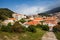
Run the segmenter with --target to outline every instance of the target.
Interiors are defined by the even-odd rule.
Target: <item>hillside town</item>
[[[0,40],[60,40],[60,0],[0,0]]]
[[[26,27],[30,26],[28,25],[33,25],[42,24],[43,22],[43,25],[48,25],[51,31],[52,29],[52,27],[56,26],[59,20],[57,17],[58,16],[52,16],[48,17],[44,16],[43,17],[38,15],[33,16],[32,14],[32,16],[28,16],[28,19],[26,15],[19,14],[15,13],[16,14],[12,14],[12,17],[14,18],[9,18],[5,20],[1,23],[3,23],[3,25],[8,25],[8,23],[11,23],[12,26],[16,21],[22,20],[20,19],[25,19],[26,22],[23,23],[19,22],[21,24],[25,26]]]

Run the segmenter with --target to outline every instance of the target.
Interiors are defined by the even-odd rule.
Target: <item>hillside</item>
[[[55,13],[60,14],[57,12],[60,12],[60,7],[58,7],[47,11],[43,13],[39,13],[38,15],[49,16],[51,15],[49,14],[55,15]]]
[[[7,8],[0,8],[0,20],[4,20],[10,17],[12,17],[12,15],[14,12]]]

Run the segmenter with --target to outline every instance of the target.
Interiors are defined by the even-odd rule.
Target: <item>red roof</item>
[[[31,25],[35,25],[39,23],[38,21],[29,21],[31,22],[27,22],[26,24]]]
[[[35,18],[34,21],[38,21],[43,20],[43,18]]]
[[[8,18],[8,20],[17,20],[14,18]]]

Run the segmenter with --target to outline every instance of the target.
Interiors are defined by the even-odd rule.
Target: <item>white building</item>
[[[17,14],[12,14],[12,16],[18,20],[23,19],[21,18],[26,18],[26,16],[25,15]]]
[[[3,21],[2,24],[4,25],[8,25],[8,23],[11,23],[12,26],[15,22],[17,20],[14,18],[8,18],[8,19]]]

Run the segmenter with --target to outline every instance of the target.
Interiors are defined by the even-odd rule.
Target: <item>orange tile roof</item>
[[[43,20],[56,20],[56,18],[52,17],[47,17],[47,18]]]
[[[44,21],[48,24],[49,23],[53,24],[57,24],[57,22],[55,21],[51,22],[53,21]]]
[[[42,18],[36,18],[33,20],[38,20],[39,21],[44,19]]]
[[[26,24],[31,25],[35,25],[39,23],[38,21],[29,21],[31,22],[27,22]]]
[[[17,20],[14,18],[8,18],[8,20]]]

